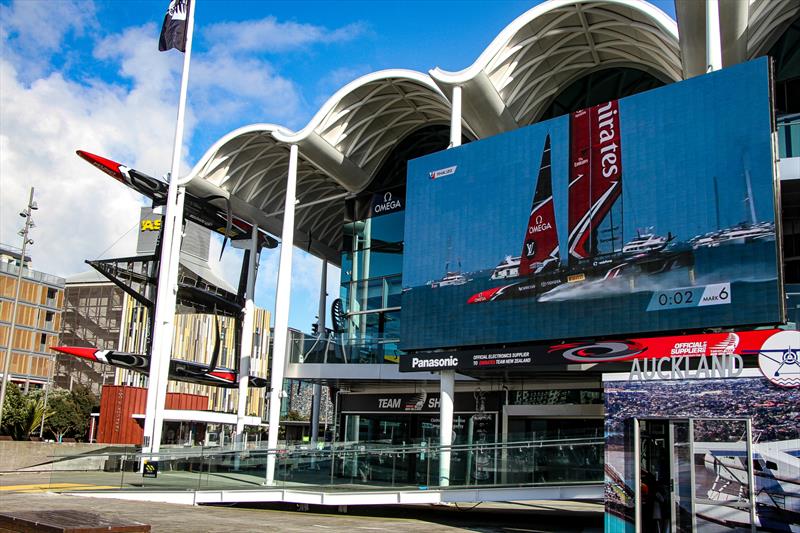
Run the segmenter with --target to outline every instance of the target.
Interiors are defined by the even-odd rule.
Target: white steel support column
[[[719,0],[706,0],[706,72],[710,72],[722,69],[721,34],[720,29]]]
[[[455,370],[447,370],[439,372],[440,380],[440,436],[439,443],[441,447],[439,458],[439,486],[449,486],[450,472],[451,452],[449,448],[452,444],[454,401]],[[454,86],[451,103],[451,117],[450,148],[461,146],[462,130],[462,119],[461,115],[462,105],[462,91],[460,86]]]
[[[153,317],[153,336],[151,340],[151,357],[143,436],[143,453],[158,453],[161,439],[173,338],[179,264],[183,225],[183,208],[185,187],[179,183],[179,173],[184,131],[184,122],[192,44],[194,15],[196,2],[190,2],[187,17],[187,38],[184,59],[168,192],[163,228],[160,260],[158,276],[159,280]]]
[[[456,85],[453,89],[451,105],[451,114],[450,147],[457,147],[461,145],[462,133],[462,88]]]
[[[452,444],[454,401],[454,395],[455,373],[454,369],[440,372],[440,444],[441,448],[439,458],[439,486],[448,486],[450,479],[450,472],[451,452],[449,448]]]
[[[320,288],[318,310],[318,330],[321,340],[327,341],[327,337],[325,330],[326,320],[327,276],[327,262],[324,258],[322,262]],[[313,387],[313,394],[311,410],[311,445],[315,447],[318,441],[321,395],[322,389],[320,383],[315,383]],[[323,345],[327,348],[327,342]]]
[[[270,373],[271,384],[268,423],[268,448],[271,452],[267,457],[265,484],[270,485],[274,483],[276,451],[278,439],[281,398],[285,366],[286,353],[288,346],[288,325],[290,305],[294,225],[296,194],[296,184],[298,161],[298,145],[292,144],[290,148],[290,155],[286,188],[285,206],[282,231],[276,296],[272,362]]]
[[[240,450],[244,449],[244,422],[246,414],[250,369],[250,362],[252,358],[255,311],[255,305],[254,301],[255,285],[258,267],[259,252],[258,237],[258,228],[254,223],[252,230],[249,251],[247,274],[247,279],[243,320],[239,368],[239,377],[236,434],[236,447]]]

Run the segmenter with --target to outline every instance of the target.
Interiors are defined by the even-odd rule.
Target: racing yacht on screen
[[[563,285],[616,278],[624,275],[655,274],[693,264],[692,248],[672,246],[673,235],[662,237],[648,231],[620,247],[613,235],[615,226],[612,213],[616,203],[621,202],[622,180],[622,154],[618,100],[571,113],[570,118],[570,154],[568,200],[568,232],[566,261],[561,259],[552,189],[551,154],[551,141],[549,133],[545,140],[531,211],[517,271],[511,266],[517,258],[509,257],[494,270],[491,279],[518,278],[514,283],[490,288],[475,294],[468,299],[468,304],[507,299],[536,297]],[[610,251],[601,252],[598,235],[604,231],[612,232]]]

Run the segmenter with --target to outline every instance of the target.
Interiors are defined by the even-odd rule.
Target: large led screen
[[[727,326],[778,323],[782,318],[776,243],[775,200],[768,62],[759,60],[583,110],[497,136],[413,160],[408,165],[401,332],[401,346],[407,350],[495,344]]]

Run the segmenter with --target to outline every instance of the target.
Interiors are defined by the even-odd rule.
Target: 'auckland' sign
[[[693,357],[689,356],[665,357],[654,359],[633,359],[628,381],[670,380],[683,379],[701,379],[734,378],[740,376],[744,367],[743,358],[737,354],[727,354]],[[690,361],[698,364],[690,366]]]

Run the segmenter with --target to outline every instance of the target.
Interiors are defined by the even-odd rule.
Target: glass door
[[[679,533],[696,531],[711,533],[756,531],[756,515],[753,474],[752,433],[750,419],[696,419],[640,419],[635,421],[637,484],[637,531]]]
[[[669,420],[669,437],[671,453],[670,460],[670,519],[672,526],[671,531],[677,533],[688,533],[694,531],[694,506],[693,495],[694,457],[692,450],[693,420]]]
[[[692,430],[693,451],[696,473],[693,480],[695,524],[697,530],[710,533],[737,532],[755,531],[755,514],[753,486],[753,465],[750,420],[744,419],[694,419]]]

